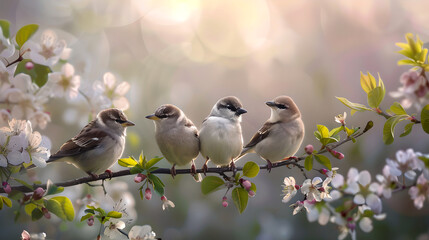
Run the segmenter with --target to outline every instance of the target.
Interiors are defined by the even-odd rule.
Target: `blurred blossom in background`
[[[264,103],[279,95],[290,95],[300,108],[306,128],[304,143],[297,155],[302,155],[306,144],[318,145],[312,133],[318,123],[332,127],[337,125],[332,118],[348,109],[334,97],[343,96],[354,102],[366,102],[366,97],[360,88],[360,72],[379,73],[385,83],[387,92],[393,92],[402,86],[401,76],[409,68],[395,64],[401,57],[394,43],[403,42],[404,34],[410,32],[417,34],[424,41],[429,41],[429,2],[398,0],[325,1],[297,0],[203,0],[75,0],[69,1],[47,0],[1,0],[0,17],[11,22],[11,34],[25,24],[35,23],[40,25],[39,31],[32,39],[34,48],[53,45],[53,54],[62,49],[63,55],[47,60],[46,65],[64,58],[75,68],[53,69],[71,78],[71,88],[58,93],[68,97],[49,102],[46,107],[50,114],[38,121],[40,133],[51,139],[53,153],[63,143],[78,132],[102,106],[96,101],[88,105],[81,94],[76,95],[76,87],[93,100],[101,92],[110,99],[99,100],[123,108],[136,126],[128,131],[128,144],[123,156],[138,156],[142,149],[149,158],[161,154],[155,142],[153,123],[143,118],[162,104],[171,103],[179,106],[198,128],[217,99],[229,95],[238,96],[248,112],[242,122],[244,142],[248,141],[252,135],[269,116],[269,110]],[[304,214],[292,215],[293,209],[282,203],[282,184],[284,176],[294,176],[299,183],[304,180],[297,169],[277,168],[269,174],[263,171],[254,181],[258,188],[256,196],[250,201],[247,210],[240,216],[232,206],[225,208],[221,206],[222,192],[203,197],[199,185],[189,176],[179,176],[173,181],[170,176],[160,176],[166,183],[166,193],[177,207],[162,211],[159,199],[141,200],[132,177],[124,177],[107,182],[107,190],[115,192],[119,188],[126,192],[122,201],[129,205],[128,213],[135,225],[149,224],[158,237],[166,239],[335,239],[339,234],[334,224],[323,226],[308,222]],[[345,175],[351,166],[361,171],[368,168],[373,176],[381,172],[386,158],[393,158],[397,150],[412,148],[419,152],[428,153],[429,146],[422,131],[416,131],[386,147],[381,140],[384,120],[374,114],[363,112],[347,118],[348,126],[363,127],[368,120],[373,120],[376,127],[359,139],[357,143],[343,145],[340,150],[346,157],[342,160],[332,160],[333,166],[339,167],[339,173]],[[368,234],[358,231],[358,237],[372,239],[426,239],[428,234],[429,210],[427,204],[417,212],[405,191],[384,202],[384,210],[387,214],[386,220],[374,222],[374,230]],[[46,232],[48,239],[94,239],[98,229],[76,221],[69,223],[45,219],[35,222],[12,223],[13,211],[0,211],[0,228],[7,239],[16,239],[24,228],[32,232]],[[54,181],[66,180],[86,175],[68,164],[54,164],[38,170],[38,180],[45,182],[48,178]],[[85,186],[66,189],[76,205],[89,193],[96,199],[103,197],[103,193]],[[249,160],[264,164],[255,154],[250,154],[236,163],[239,167]],[[386,95],[385,108],[397,100]],[[196,167],[202,167],[203,159],[199,156]],[[168,163],[161,161],[163,167],[169,167]],[[121,187],[124,182],[128,184],[128,189]],[[24,113],[12,111],[12,115]],[[115,165],[114,170],[122,169]]]

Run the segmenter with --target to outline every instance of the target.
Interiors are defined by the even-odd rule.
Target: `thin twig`
[[[86,184],[91,182],[124,176],[133,175],[128,169],[116,172],[108,173],[104,173],[97,176],[87,176],[77,179],[61,182],[55,183],[56,186],[67,187],[73,186],[81,184]],[[306,157],[297,157],[284,160],[285,161],[277,162],[272,164],[272,168],[276,168],[284,166],[292,165],[297,167],[301,169],[305,168],[299,164],[299,161],[303,161]],[[219,174],[224,177],[226,172],[231,172],[235,171],[228,166],[224,167],[214,168],[208,168],[207,173]],[[35,189],[39,187],[46,189],[46,184],[34,184],[32,190],[25,186],[13,186],[11,190],[16,190],[22,192],[31,192]],[[347,138],[337,143],[328,145],[330,149],[334,149],[352,140],[349,136]],[[158,168],[150,173],[157,174],[171,174],[170,168]],[[182,174],[192,174],[191,169],[177,169],[176,172],[177,175]],[[366,132],[362,132],[353,136],[353,138],[358,138]],[[266,165],[259,165],[259,169],[266,169],[269,167]],[[242,171],[244,167],[235,167],[236,171]],[[196,173],[204,173],[202,169],[196,169]],[[321,151],[317,153],[320,154],[327,152],[326,148]],[[0,193],[4,193],[4,189],[0,187]]]

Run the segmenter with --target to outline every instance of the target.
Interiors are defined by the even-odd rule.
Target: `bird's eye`
[[[233,105],[229,105],[229,104],[225,107],[234,112],[237,110]]]
[[[127,121],[125,121],[121,119],[116,119],[115,121],[121,124],[125,123]]]
[[[276,104],[276,106],[280,109],[288,109],[289,107],[287,105],[281,104]]]

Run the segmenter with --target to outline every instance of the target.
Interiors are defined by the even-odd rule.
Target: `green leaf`
[[[326,167],[330,170],[332,170],[331,162],[329,158],[323,155],[317,154],[315,154],[314,157],[316,160],[317,161],[321,164]]]
[[[26,204],[24,208],[25,211],[27,215],[31,216],[32,215],[32,211],[36,208],[38,207],[34,204],[32,203],[28,203],[30,204]]]
[[[85,209],[84,212],[87,213],[95,214],[95,213],[94,209]]]
[[[1,197],[2,203],[3,201],[5,205],[10,208],[12,206],[12,202],[11,201],[8,197],[2,196]]]
[[[3,207],[3,201],[0,201],[0,211]]]
[[[353,103],[348,100],[345,98],[339,97],[335,97],[345,105],[355,111],[350,111],[352,116],[355,112],[356,111],[362,112],[364,111],[368,111],[372,109],[367,108],[365,105],[357,103]]]
[[[47,182],[47,190],[46,195],[52,195],[60,193],[64,191],[64,187],[60,187],[56,186],[50,179]]]
[[[211,193],[220,189],[220,187],[224,186],[225,184],[224,180],[219,177],[215,176],[208,176],[204,178],[201,183],[201,190],[204,195]]]
[[[256,177],[258,174],[260,169],[258,165],[254,162],[250,161],[246,163],[243,168],[243,176],[245,176],[251,178]]]
[[[120,212],[114,211],[110,211],[107,215],[107,217],[116,218],[120,218],[122,217],[122,213]]]
[[[145,170],[143,169],[138,165],[137,165],[135,166],[130,169],[130,173],[133,174],[141,173],[141,172]]]
[[[395,115],[397,116],[390,117],[386,122],[383,128],[383,142],[388,145],[394,142],[394,130],[397,123],[403,120],[409,116],[407,115]]]
[[[250,190],[254,191],[256,194],[257,189],[255,184],[252,182],[251,181],[251,185]]]
[[[337,135],[338,133],[344,129],[344,127],[342,126],[335,128],[330,131],[329,134],[330,137]]]
[[[374,124],[373,121],[368,121],[363,131],[364,133],[371,129],[372,128]]]
[[[422,109],[421,114],[421,121],[422,127],[425,132],[429,134],[429,104],[427,105]]]
[[[67,220],[66,216],[62,208],[61,203],[54,199],[50,199],[46,201],[45,205],[49,212],[51,212],[57,216],[61,219],[63,220]]]
[[[367,94],[376,87],[376,82],[374,77],[368,72],[368,75],[364,75],[361,71],[360,83],[362,88]]]
[[[65,220],[71,221],[74,219],[75,213],[74,208],[71,201],[66,197],[62,196],[58,196],[50,199],[50,200],[54,200],[58,201],[61,207],[62,214],[63,212],[65,216],[66,217],[62,219]]]
[[[34,221],[38,220],[43,217],[43,213],[42,212],[39,208],[35,208],[35,210],[34,208],[31,214],[32,221]]]
[[[129,168],[131,168],[138,164],[137,163],[133,158],[129,157],[130,158],[123,158],[118,160],[118,164],[121,166]]]
[[[240,187],[237,187],[233,189],[232,193],[232,197],[233,201],[240,213],[240,214],[246,209],[248,202],[248,192],[244,189]]]
[[[367,98],[369,106],[372,108],[377,108],[381,103],[384,98],[384,92],[382,87],[376,87],[368,93],[368,98]]]
[[[410,134],[412,130],[412,128],[415,123],[411,122],[412,123],[408,123],[404,128],[404,132],[400,135],[400,137],[404,137]]]
[[[310,171],[312,169],[313,165],[313,155],[308,155],[305,159],[305,161],[304,166],[307,171]]]
[[[94,215],[90,213],[87,214],[81,217],[81,221],[80,219],[81,222],[86,220],[90,218],[90,217]]]
[[[415,66],[416,65],[415,61],[407,59],[403,59],[401,60],[400,60],[396,63],[399,65],[411,65]]]
[[[25,66],[27,62],[31,62],[31,60],[27,59],[22,60],[24,61],[19,62],[15,71],[14,76],[19,75],[17,74],[23,73],[29,75],[34,83],[36,83],[37,86],[41,87],[45,85],[48,79],[48,74],[52,72],[52,70],[47,66],[35,63],[33,68],[29,70]]]
[[[164,185],[162,181],[155,175],[153,174],[149,174],[148,177],[151,181],[153,184],[154,190],[161,196],[165,195],[164,194]]]
[[[39,26],[36,24],[30,24],[25,26],[24,25],[21,29],[20,28],[16,34],[16,42],[18,45],[20,49],[26,41],[37,31]]]
[[[330,143],[336,142],[340,141],[336,138],[334,137],[326,137],[328,138],[324,138],[320,139],[320,141],[324,146]]]
[[[148,169],[155,165],[157,163],[164,158],[162,157],[155,157],[157,158],[153,158],[150,160],[145,164],[145,168]]]
[[[9,38],[10,36],[10,22],[6,20],[2,19],[0,19],[0,28],[2,29],[3,35],[5,38]]]
[[[329,133],[329,129],[325,126],[323,125],[317,125],[317,128],[322,138],[326,138],[330,137]]]
[[[407,115],[407,113],[404,109],[400,103],[396,102],[394,103],[393,103],[391,107],[387,110],[397,115]]]

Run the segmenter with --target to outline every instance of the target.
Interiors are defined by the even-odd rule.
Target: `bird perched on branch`
[[[66,162],[72,164],[78,168],[95,177],[98,174],[103,172],[113,165],[122,155],[125,147],[125,142],[126,128],[129,126],[134,126],[135,124],[129,121],[123,112],[118,109],[106,109],[98,113],[97,117],[83,128],[79,134],[69,140],[61,146],[59,150],[48,159],[46,163],[55,162]],[[28,167],[32,168],[33,166]]]
[[[203,167],[203,171],[207,172],[207,163],[209,160],[218,166],[226,166],[231,165],[231,169],[235,167],[234,163],[234,159],[242,152],[243,142],[242,132],[240,123],[241,121],[241,115],[247,112],[243,107],[239,99],[233,96],[230,96],[219,99],[213,107],[210,114],[203,122],[200,132],[200,143],[201,153],[204,158],[206,158],[206,161]]]
[[[305,131],[304,126],[299,109],[291,98],[287,96],[278,96],[272,101],[265,102],[271,109],[271,116],[258,131],[244,148],[239,157],[251,152],[255,152],[267,161],[267,167],[268,171],[271,171],[272,163],[279,162],[286,158],[292,157],[298,150],[303,140]]]
[[[182,166],[192,162],[191,170],[194,175],[196,174],[196,169],[194,163],[194,159],[199,155],[199,146],[198,131],[193,122],[186,117],[182,110],[175,106],[170,104],[166,104],[159,107],[153,115],[145,116],[149,119],[154,120],[155,126],[155,135],[157,143],[165,159],[173,165],[171,169],[171,174],[174,178],[176,174],[175,166],[177,165]]]

